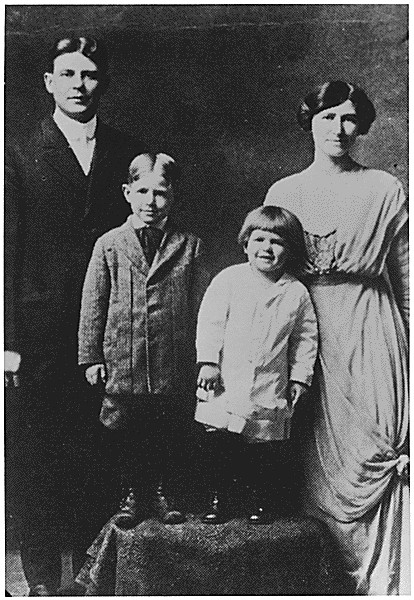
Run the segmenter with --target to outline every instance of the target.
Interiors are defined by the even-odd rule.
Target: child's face
[[[259,229],[255,229],[251,234],[247,244],[244,250],[248,258],[250,264],[252,268],[264,274],[268,274],[283,269],[288,255],[285,245],[281,237],[275,233]]]
[[[146,225],[157,225],[169,214],[173,201],[173,192],[171,186],[167,184],[164,178],[156,173],[152,172],[143,176],[139,179],[131,184],[124,184],[122,188],[126,200],[131,206],[133,213],[139,217]]]

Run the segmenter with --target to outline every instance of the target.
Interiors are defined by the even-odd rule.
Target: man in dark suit
[[[109,82],[107,54],[101,43],[91,38],[61,38],[51,49],[48,69],[44,76],[45,86],[54,99],[54,114],[46,118],[22,140],[8,140],[5,173],[5,275],[6,383],[20,384],[19,416],[13,415],[13,423],[18,423],[18,429],[10,431],[13,445],[6,468],[8,492],[18,527],[22,561],[31,595],[54,595],[60,583],[62,542],[71,532],[74,538],[74,572],[78,570],[84,558],[84,551],[114,509],[111,498],[118,498],[119,490],[112,490],[105,473],[111,457],[102,455],[101,436],[105,434],[98,426],[99,399],[92,396],[77,368],[77,333],[82,285],[94,242],[106,231],[122,223],[129,211],[121,190],[131,159],[144,150],[144,146],[102,123],[96,115],[99,101]]]

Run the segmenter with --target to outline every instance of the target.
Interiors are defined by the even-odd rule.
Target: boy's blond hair
[[[149,173],[155,172],[159,173],[166,182],[170,185],[174,185],[178,178],[179,174],[179,169],[174,159],[168,155],[163,153],[146,153],[136,156],[129,165],[128,178],[128,183],[130,184],[138,180],[143,176]]]

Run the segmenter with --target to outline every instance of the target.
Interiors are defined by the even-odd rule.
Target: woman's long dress
[[[317,375],[320,392],[311,449],[307,457],[309,511],[326,521],[341,547],[350,573],[355,579],[359,594],[409,594],[409,505],[407,473],[408,393],[408,348],[407,344],[408,290],[407,209],[402,186],[396,178],[386,172],[358,167],[350,172],[330,176],[313,165],[304,171],[276,183],[269,190],[265,203],[282,206],[296,214],[304,226],[311,272],[308,285],[318,318],[320,337],[320,348]]]

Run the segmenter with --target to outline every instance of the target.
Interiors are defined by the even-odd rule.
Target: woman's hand
[[[106,369],[104,364],[96,364],[88,367],[85,371],[85,377],[90,385],[96,385],[99,383],[106,383]]]
[[[212,364],[205,364],[201,366],[198,377],[197,382],[197,386],[207,391],[216,389],[220,383],[220,369],[218,365]]]
[[[287,399],[289,408],[293,408],[298,401],[308,390],[308,386],[300,382],[290,381],[288,388],[288,397]]]

